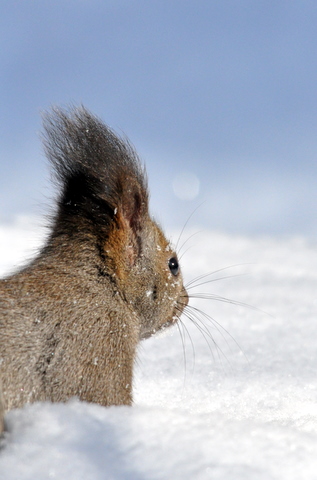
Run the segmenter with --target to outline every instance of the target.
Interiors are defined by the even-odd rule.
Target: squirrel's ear
[[[115,212],[116,223],[119,231],[117,234],[120,238],[124,255],[127,263],[130,267],[134,265],[142,250],[142,231],[146,222],[146,218],[148,215],[148,199],[147,192],[133,178],[125,179],[122,190],[121,200],[118,208]]]
[[[78,225],[78,221],[84,221],[96,231],[107,236],[112,224],[114,228],[113,234],[114,250],[119,242],[118,248],[124,249],[132,244],[134,258],[141,252],[141,234],[144,223],[148,216],[148,195],[146,174],[133,148],[127,139],[120,138],[97,118],[82,107],[65,111],[54,108],[52,114],[44,118],[45,133],[44,144],[47,155],[53,166],[56,177],[62,187],[60,203],[60,217],[64,226],[66,221]]]
[[[142,229],[142,226],[144,222],[144,219],[148,211],[147,198],[140,189],[135,185],[127,186],[127,190],[123,194],[121,207],[123,216],[127,221],[134,235],[139,235]]]

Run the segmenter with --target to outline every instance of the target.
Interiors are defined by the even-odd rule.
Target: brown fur
[[[45,148],[60,186],[57,210],[47,243],[32,263],[16,274],[0,281],[0,389],[2,384],[0,407],[0,431],[4,412],[34,401],[64,401],[73,396],[103,405],[130,405],[132,401],[133,366],[138,342],[176,321],[188,300],[177,265],[177,258],[161,230],[149,216],[146,177],[134,151],[128,142],[119,138],[99,120],[82,107],[68,112],[56,109],[45,120]]]

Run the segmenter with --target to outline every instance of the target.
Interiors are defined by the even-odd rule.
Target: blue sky
[[[19,214],[36,214],[45,212],[52,190],[39,139],[41,127],[40,112],[55,104],[83,103],[117,131],[126,133],[146,163],[150,181],[152,210],[166,228],[181,226],[198,205],[191,223],[198,226],[245,234],[301,234],[314,237],[317,233],[317,16],[317,3],[313,1],[195,0],[144,1],[112,0],[22,0],[2,1],[0,21],[1,58],[0,119],[0,221],[11,221]],[[182,181],[193,188],[185,200],[182,195]]]

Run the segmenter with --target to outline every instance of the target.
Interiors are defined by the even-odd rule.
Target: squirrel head
[[[112,285],[114,296],[118,295],[123,299],[127,306],[139,320],[139,338],[146,338],[159,330],[176,322],[188,301],[188,296],[184,288],[177,256],[160,228],[149,215],[148,200],[147,177],[134,149],[128,141],[119,137],[110,129],[83,107],[67,111],[56,109],[44,118],[45,132],[44,143],[47,155],[52,165],[61,188],[57,212],[48,248],[56,248],[56,245],[75,245],[74,250],[94,252],[94,255],[89,254],[90,266],[85,266],[90,272],[108,279]]]

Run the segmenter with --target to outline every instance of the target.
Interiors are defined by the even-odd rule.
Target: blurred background
[[[317,2],[305,0],[240,0],[12,0],[0,2],[1,73],[0,158],[0,222],[10,223],[20,216],[45,214],[54,190],[49,183],[49,173],[40,142],[41,112],[53,104],[62,105],[82,103],[117,131],[126,133],[147,165],[150,186],[152,211],[165,228],[180,228],[195,209],[190,224],[219,231],[257,235],[302,235],[314,237],[317,231]]]

